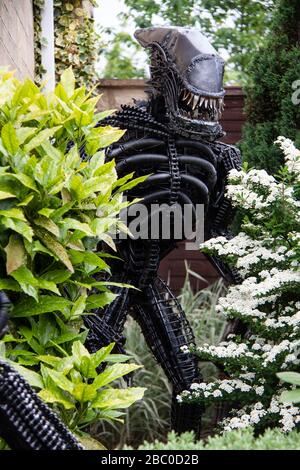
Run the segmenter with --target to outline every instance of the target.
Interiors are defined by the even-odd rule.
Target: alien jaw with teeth
[[[187,90],[182,90],[180,94],[179,107],[179,112],[184,116],[190,119],[195,119],[205,121],[217,121],[219,120],[224,109],[224,102],[223,98],[212,98],[199,95],[195,95]]]
[[[142,46],[151,50],[151,80],[152,114],[156,114],[156,108],[161,113],[163,103],[165,107],[165,112],[169,117],[169,126],[178,134],[191,136],[196,139],[204,138],[210,140],[215,140],[223,135],[222,129],[218,122],[224,108],[224,100],[225,90],[223,89],[224,61],[202,33],[198,29],[163,27],[158,28],[149,28],[137,30],[135,36]]]

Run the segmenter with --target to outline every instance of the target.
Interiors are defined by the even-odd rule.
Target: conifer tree
[[[256,168],[262,168],[273,174],[277,172],[283,161],[281,152],[273,143],[278,135],[283,135],[293,140],[299,147],[300,141],[300,90],[300,44],[300,0],[278,0],[278,4],[274,12],[273,22],[265,45],[254,53],[252,62],[248,70],[249,82],[246,88],[246,110],[248,121],[244,129],[244,134],[241,148],[244,160]]]

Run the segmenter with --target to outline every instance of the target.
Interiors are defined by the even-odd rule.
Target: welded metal
[[[149,50],[151,61],[150,71],[151,75],[148,85],[149,100],[132,106],[125,105],[116,113],[97,125],[107,124],[128,130],[122,139],[107,151],[107,161],[115,157],[117,172],[121,176],[134,170],[136,176],[152,174],[147,182],[127,191],[128,200],[143,196],[143,203],[148,206],[153,203],[191,205],[195,216],[196,204],[205,203],[205,238],[228,233],[227,227],[233,216],[232,208],[224,193],[228,172],[232,169],[239,169],[241,163],[239,150],[216,140],[224,134],[218,121],[223,105],[224,90],[222,84],[224,62],[199,31],[186,28],[159,27],[139,30],[134,34],[141,45]],[[117,248],[121,261],[114,260],[112,266],[112,280],[131,284],[138,287],[139,291],[116,287],[112,290],[119,295],[112,304],[97,314],[86,318],[86,323],[90,330],[87,345],[92,351],[115,340],[118,349],[123,351],[124,341],[123,331],[127,314],[132,315],[140,325],[149,346],[173,386],[172,427],[179,432],[193,429],[198,434],[203,409],[198,406],[177,403],[176,395],[193,383],[202,381],[194,356],[181,350],[182,346],[194,344],[194,335],[181,307],[169,288],[158,276],[158,268],[163,257],[176,247],[176,239],[129,239],[117,241]],[[228,280],[234,280],[234,274],[215,258],[213,263]]]

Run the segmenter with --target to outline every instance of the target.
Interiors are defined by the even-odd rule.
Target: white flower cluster
[[[278,246],[268,247],[274,240],[264,238],[255,240],[245,233],[241,231],[237,236],[229,240],[222,236],[208,240],[199,247],[202,249],[208,250],[222,257],[229,258],[232,264],[234,264],[244,278],[245,277],[254,270],[259,272],[260,269],[265,266],[270,269],[274,266],[282,265],[283,267],[291,265],[291,261],[295,256],[295,252],[287,245],[283,245],[284,241],[279,240]],[[255,269],[257,265],[258,269]]]
[[[280,316],[277,318],[267,318],[263,324],[266,328],[278,330],[276,329],[283,329],[289,327],[296,327],[298,328],[293,328],[292,335],[295,336],[299,334],[300,322],[300,311],[299,309],[296,313],[290,316]],[[300,304],[299,301],[298,304]]]
[[[275,142],[279,145],[284,154],[285,158],[285,163],[288,169],[291,174],[295,175],[296,181],[300,182],[300,150],[297,149],[294,144],[291,140],[280,135]]]
[[[278,396],[274,396],[271,401],[270,405],[265,408],[261,402],[256,402],[251,407],[247,406],[236,412],[236,416],[232,418],[227,418],[222,421],[221,426],[223,431],[227,431],[244,428],[257,425],[263,420],[267,422],[271,420],[273,425],[276,424],[281,427],[284,432],[289,432],[300,423],[300,416],[299,407],[287,404],[280,403]]]
[[[275,178],[267,173],[265,170],[258,170],[252,169],[248,173],[234,169],[230,171],[228,178],[229,183],[226,189],[226,195],[230,198],[232,202],[242,206],[246,209],[250,209],[260,211],[267,208],[282,196],[282,185],[276,182]],[[291,192],[285,196],[292,196],[292,190]]]
[[[252,409],[248,412],[244,409],[238,410],[235,417],[229,418],[224,419],[221,424],[221,428],[225,431],[230,431],[235,429],[239,429],[246,428],[250,426],[253,426],[259,423],[260,421],[267,413],[263,406],[261,402],[258,402],[253,405]]]
[[[297,210],[300,206],[300,201],[295,198],[294,189],[292,186],[285,185],[285,183],[276,181],[274,177],[270,175],[264,170],[257,170],[253,169],[248,172],[240,171],[234,169],[229,172],[228,179],[229,183],[226,189],[226,194],[233,204],[255,212],[257,220],[263,220],[268,219],[270,211],[276,202],[280,202],[294,210],[297,221],[300,220],[299,213],[297,216]]]
[[[206,383],[193,383],[188,390],[183,391],[176,399],[180,402],[187,402],[194,399],[224,398],[233,393],[248,393],[252,392],[256,395],[261,396],[264,394],[264,387],[265,379],[259,379],[257,384],[251,385],[256,374],[243,374],[242,378],[251,378],[250,383],[244,380],[238,379],[234,379],[218,380],[214,382]]]
[[[200,247],[208,254],[219,257],[230,266],[236,268],[244,280],[238,285],[231,286],[224,297],[219,298],[216,311],[230,319],[242,321],[246,328],[246,334],[242,337],[232,334],[218,345],[204,344],[196,348],[182,347],[183,352],[193,352],[202,360],[222,364],[229,378],[205,384],[194,384],[178,396],[178,400],[188,402],[236,401],[244,407],[235,411],[235,416],[223,420],[223,429],[227,430],[262,424],[280,424],[283,430],[288,431],[300,423],[299,408],[279,402],[280,383],[276,379],[276,373],[285,370],[298,370],[300,363],[300,250],[300,205],[298,189],[300,180],[300,153],[289,140],[279,137],[277,142],[284,152],[288,172],[282,172],[282,181],[278,181],[263,170],[238,171],[233,169],[230,173],[227,194],[235,206],[242,207],[246,214],[242,232],[228,241],[223,235],[207,241]]]
[[[250,367],[255,367],[259,369],[268,371],[270,364],[277,362],[279,355],[282,362],[281,368],[285,369],[289,363],[299,364],[300,360],[296,354],[300,346],[300,340],[290,341],[286,339],[277,344],[264,338],[252,335],[249,340],[239,343],[232,340],[221,342],[218,346],[205,344],[196,348],[196,351],[200,358],[209,358],[218,362],[221,358],[226,363],[236,362],[236,359],[242,359],[244,364]]]
[[[300,271],[288,270],[278,270],[274,268],[269,272],[265,271],[259,272],[263,280],[259,280],[256,276],[246,278],[242,284],[230,287],[225,297],[220,298],[217,307],[217,311],[225,315],[242,318],[244,317],[261,319],[267,316],[263,309],[263,305],[272,305],[277,301],[288,288],[293,289],[297,286],[300,287]],[[276,315],[276,312],[271,313],[269,308],[268,318]]]

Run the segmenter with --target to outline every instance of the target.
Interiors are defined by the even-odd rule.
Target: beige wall
[[[16,69],[18,78],[30,77],[34,77],[34,50],[33,27],[33,23],[32,0],[0,0],[0,66],[10,65],[12,69]]]
[[[99,107],[101,110],[114,109],[119,109],[121,104],[134,104],[132,99],[142,100],[148,98],[144,92],[145,86],[145,81],[140,79],[130,79],[126,80],[120,79],[104,79],[100,81],[98,90],[100,94],[102,94],[101,100],[99,102]]]

